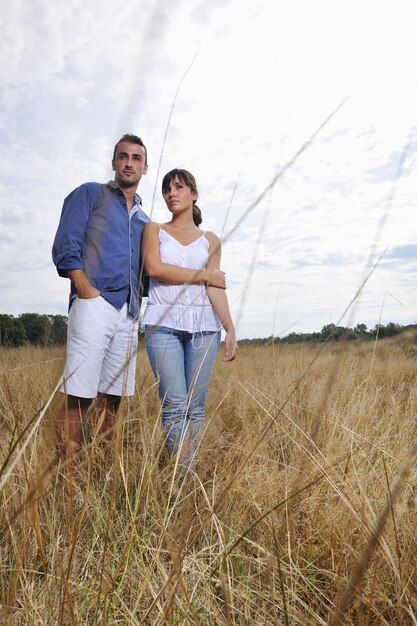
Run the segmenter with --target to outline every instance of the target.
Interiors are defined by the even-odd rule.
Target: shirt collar
[[[120,186],[116,184],[114,180],[110,180],[109,182],[108,180],[107,186],[116,191],[120,190],[121,194],[123,192]],[[139,194],[135,192],[135,203],[140,206],[142,206],[142,200]]]

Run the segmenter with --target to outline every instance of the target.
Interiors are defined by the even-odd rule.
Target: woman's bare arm
[[[151,277],[163,282],[181,284],[181,283],[194,284],[205,283],[221,290],[226,288],[225,274],[217,267],[212,269],[198,270],[168,264],[161,262],[159,246],[159,225],[153,222],[151,222],[145,225],[142,238],[141,247],[142,257],[146,273]]]
[[[238,351],[238,346],[233,322],[229,307],[227,295],[225,291],[214,286],[207,286],[207,293],[212,305],[220,319],[226,333],[225,342],[225,355],[222,361],[231,361],[236,358]],[[221,253],[221,244],[219,238],[212,233],[207,232],[206,236],[210,244],[210,258],[208,263],[206,269],[212,272],[216,270],[220,267]]]

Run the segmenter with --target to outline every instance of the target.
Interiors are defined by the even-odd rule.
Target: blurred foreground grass
[[[123,403],[114,444],[104,450],[87,442],[78,467],[72,470],[56,463],[53,417],[61,397],[52,395],[63,369],[63,349],[0,349],[0,459],[1,463],[0,556],[0,624],[41,626],[83,624],[299,625],[328,624],[337,619],[337,606],[373,534],[377,544],[350,593],[341,624],[417,624],[416,526],[417,476],[412,448],[417,434],[417,358],[414,335],[373,343],[310,345],[242,346],[237,363],[224,365],[219,358],[209,392],[206,432],[196,473],[180,482],[175,465],[164,453],[156,388],[142,345],[139,350],[136,397]],[[410,464],[382,531],[375,532],[378,516],[390,498],[392,486],[405,462]],[[84,492],[84,507],[74,511],[68,486],[74,476]],[[38,427],[24,429],[41,416]],[[42,408],[51,399],[43,416]]]

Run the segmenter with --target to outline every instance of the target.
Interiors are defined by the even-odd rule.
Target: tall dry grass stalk
[[[142,624],[242,625],[417,624],[416,542],[417,500],[415,457],[417,390],[415,337],[369,344],[327,344],[316,357],[317,345],[242,346],[235,365],[217,364],[209,392],[206,433],[199,455],[198,471],[181,481],[163,448],[157,390],[142,346],[139,351],[136,397],[123,403],[114,443],[104,449],[89,436],[77,467],[56,461],[53,421],[59,398],[52,395],[63,367],[64,350],[27,348],[1,351],[1,410],[0,623],[7,625]],[[82,486],[84,505],[75,511],[72,498],[75,479]]]

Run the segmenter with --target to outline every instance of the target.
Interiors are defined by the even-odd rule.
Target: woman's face
[[[169,210],[174,214],[192,208],[193,202],[197,200],[197,194],[191,191],[191,188],[188,186],[176,176],[165,189],[163,193],[163,196]]]

